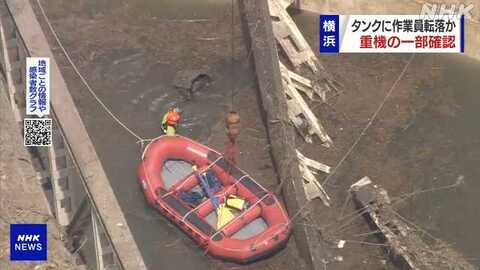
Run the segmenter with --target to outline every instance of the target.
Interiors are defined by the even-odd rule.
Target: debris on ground
[[[342,249],[345,245],[346,241],[344,240],[339,240],[337,246],[337,248]]]
[[[321,199],[325,206],[330,207],[330,197],[318,181],[315,176],[319,172],[330,173],[330,167],[317,161],[308,158],[304,156],[301,152],[297,150],[297,155],[299,162],[299,169],[303,176],[303,182],[307,200],[311,200],[317,197]]]
[[[373,184],[369,177],[365,177],[351,186],[351,191],[358,206],[367,218],[368,222],[375,226],[381,236],[385,241],[392,259],[404,269],[446,270],[450,269],[463,270],[475,270],[475,267],[468,262],[464,257],[443,241],[430,235],[414,224],[408,221],[393,209],[390,197],[385,189]],[[422,235],[430,237],[429,243],[422,239]]]
[[[270,0],[268,1],[274,35],[278,43],[294,68],[299,68],[302,64],[306,64],[318,82],[317,89],[323,102],[326,102],[326,94],[331,91],[338,91],[337,84],[333,79],[331,75],[327,73],[325,69],[319,62],[313,51],[308,43],[305,39],[293,20],[285,9],[292,3],[281,0]]]
[[[317,65],[317,59],[309,45],[302,35],[300,31],[288,13],[284,4],[278,0],[269,0],[268,2],[272,21],[273,31],[277,41],[291,62],[294,67],[298,67],[303,64],[306,64],[315,74],[318,70]]]
[[[281,0],[268,0],[270,14],[272,19],[273,32],[277,42],[292,65],[297,69],[303,64],[307,65],[312,73],[315,80],[311,80],[300,75],[288,69],[283,63],[279,61],[284,90],[287,97],[287,103],[290,119],[297,130],[308,143],[312,143],[312,135],[316,134],[320,139],[324,146],[329,147],[333,144],[326,131],[298,91],[303,91],[312,101],[314,94],[319,95],[321,102],[326,102],[327,98],[327,91],[337,90],[334,86],[334,82],[321,65],[309,45],[296,25],[286,10],[291,3]]]
[[[184,93],[187,99],[188,100],[192,99],[195,93],[204,89],[210,84],[212,80],[211,77],[207,74],[206,70],[202,70],[198,69],[199,70],[184,70],[177,72],[173,82],[174,86],[184,91]]]
[[[319,96],[323,102],[327,99],[324,92],[320,89],[319,85],[311,80],[300,75],[292,71],[291,71],[287,68],[285,66],[282,62],[279,62],[280,66],[280,67],[285,69],[286,73],[285,75],[289,76],[295,88],[302,92],[311,100],[315,100],[314,97],[315,94]]]
[[[285,66],[280,63],[280,67],[282,78],[284,91],[287,98],[287,104],[288,114],[291,121],[305,140],[307,143],[313,143],[312,136],[317,135],[322,143],[325,147],[329,147],[334,144],[324,128],[320,123],[318,119],[309,107],[297,89],[290,75],[292,73]]]

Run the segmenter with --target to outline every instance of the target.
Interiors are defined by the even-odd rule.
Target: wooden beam
[[[272,22],[273,30],[278,43],[279,43],[291,62],[296,68],[302,64],[307,64],[314,73],[318,72],[317,59],[311,48],[286,10],[286,7],[283,0],[268,0],[270,15],[275,18]]]
[[[330,91],[329,90],[324,88],[321,88],[319,84],[315,83],[311,80],[300,75],[288,69],[284,64],[280,62],[280,66],[286,70],[287,70],[289,76],[296,89],[300,90],[301,91],[308,96],[310,100],[314,100],[313,96],[316,94],[320,97],[323,102],[326,102],[326,92]]]
[[[289,112],[289,116],[292,122],[300,133],[304,138],[306,142],[311,143],[312,141],[311,136],[315,134],[319,137],[322,143],[325,147],[329,147],[334,144],[331,139],[326,132],[326,131],[317,118],[306,103],[301,95],[294,86],[294,85],[289,75],[288,69],[285,66],[281,65],[280,66],[283,82],[283,86],[285,93],[290,99],[287,103]],[[303,120],[298,112],[301,112],[301,115],[305,118]]]
[[[332,77],[318,60],[314,52],[286,10],[287,6],[291,4],[286,5],[284,0],[268,0],[270,16],[272,17],[272,26],[275,38],[294,68],[298,68],[302,65],[306,65],[313,73],[315,80],[313,84],[313,90],[321,97],[322,101],[326,102],[326,93],[333,90],[337,93],[342,85]]]
[[[301,163],[302,162],[303,163],[308,167],[312,168],[318,171],[321,171],[325,173],[330,173],[330,171],[331,167],[329,166],[314,160],[308,158],[304,156],[301,152],[297,150],[297,155]]]
[[[303,176],[303,182],[306,195],[308,200],[316,199],[317,197],[321,199],[325,206],[330,207],[330,198],[327,193],[318,181],[314,175],[312,169],[316,169],[319,167],[323,170],[330,172],[330,167],[305,157],[297,148],[297,156],[299,160],[299,169]]]

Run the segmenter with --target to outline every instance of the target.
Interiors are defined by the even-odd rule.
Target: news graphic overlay
[[[320,53],[464,53],[464,16],[450,15],[423,16],[419,15],[320,15],[319,44]]]
[[[319,48],[321,53],[339,53],[339,48],[340,43],[339,38],[339,15],[320,15],[320,44]]]
[[[52,119],[47,117],[50,112],[50,63],[48,57],[28,57],[26,60],[26,116],[35,116],[38,118],[24,118],[24,146],[52,146]]]
[[[47,224],[10,224],[10,261],[47,261]]]
[[[45,57],[28,57],[26,60],[26,97],[26,115],[36,115],[40,117],[50,114],[50,71],[49,58]]]

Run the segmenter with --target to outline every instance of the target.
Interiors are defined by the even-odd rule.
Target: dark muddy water
[[[205,0],[201,1],[189,0],[86,0],[88,3],[87,11],[93,14],[104,13],[108,13],[109,10],[122,4],[127,4],[138,8],[142,13],[154,16],[160,19],[169,20],[208,19],[217,16],[221,13],[224,13],[223,8],[231,7],[231,2],[228,0],[224,1],[220,0]]]
[[[191,100],[186,100],[182,91],[173,87],[173,80],[178,69],[172,67],[151,63],[148,53],[142,53],[127,51],[120,51],[112,55],[105,55],[98,64],[96,72],[105,80],[96,87],[115,91],[102,93],[104,100],[108,100],[111,107],[128,126],[146,138],[153,138],[159,135],[161,116],[169,107],[178,106],[183,110],[180,133],[203,142],[210,136],[212,127],[222,118],[230,99],[225,94],[230,76],[224,70],[229,70],[230,64],[220,63],[207,72],[215,79],[208,88],[196,93]],[[136,179],[136,167],[140,160],[140,145],[136,144],[134,138],[121,129],[107,117],[98,117],[103,114],[94,110],[89,113],[88,108],[97,106],[94,101],[82,97],[86,107],[84,113],[86,118],[93,118],[86,123],[91,125],[90,130],[96,147],[132,231],[149,269],[209,269],[209,260],[205,259],[203,252],[195,243],[146,204]],[[249,71],[238,69],[238,73],[248,77]],[[115,64],[117,60],[124,58],[129,61]],[[138,74],[137,70],[149,70],[142,74]],[[93,129],[93,125],[102,127]]]
[[[472,262],[479,266],[478,257],[480,253],[480,134],[480,62],[461,56],[439,56],[435,61],[437,66],[441,68],[439,78],[432,82],[423,82],[418,85],[417,96],[413,99],[415,111],[406,127],[398,131],[389,149],[392,156],[401,160],[404,166],[404,171],[413,190],[426,190],[459,183],[454,189],[425,193],[417,196],[407,204],[404,212],[435,235],[451,243],[465,254],[467,258],[476,258]]]
[[[254,81],[254,74],[245,60],[234,63],[233,68],[229,57],[221,61],[209,61],[206,72],[213,80],[207,87],[194,93],[193,98],[187,100],[183,91],[174,87],[174,79],[178,71],[191,69],[192,62],[188,54],[178,53],[174,57],[179,60],[172,63],[162,63],[153,52],[143,49],[124,48],[108,50],[96,58],[90,66],[92,77],[88,79],[96,93],[119,119],[143,138],[156,138],[159,134],[162,114],[170,107],[177,106],[183,110],[180,133],[204,143],[210,136],[214,125],[223,120],[224,114],[230,105],[232,80],[238,89],[254,89],[251,85]],[[108,116],[82,85],[71,83],[69,87],[77,107],[90,135],[138,246],[148,268],[153,270],[202,269],[225,268],[216,260],[206,259],[204,253],[188,236],[172,225],[146,203],[136,179],[136,171],[141,155],[140,144],[136,143],[137,139],[123,129]],[[193,19],[214,18],[219,15],[214,2],[230,3],[219,1],[126,1],[143,7],[142,14],[149,13],[160,19]],[[119,5],[114,1],[89,1],[83,12],[103,13],[107,15],[110,8]],[[181,45],[190,50],[190,44],[171,44],[177,48]],[[172,31],[179,31],[186,26],[182,24]],[[72,81],[76,82],[76,76],[70,75]]]
[[[389,158],[399,160],[401,165],[399,174],[404,175],[405,183],[411,191],[432,189],[455,184],[452,188],[422,193],[409,199],[403,206],[401,212],[409,219],[427,230],[435,236],[448,242],[461,252],[475,265],[480,265],[480,107],[480,62],[461,55],[424,55],[416,55],[416,64],[428,63],[437,75],[433,80],[426,74],[417,74],[418,81],[412,87],[416,88],[414,95],[409,98],[411,113],[407,124],[400,126],[394,131],[394,138],[385,148]],[[314,49],[318,49],[318,14],[303,12],[293,16]],[[346,188],[356,179],[347,179]],[[356,159],[352,159],[351,168],[355,168]]]
[[[161,17],[165,19],[207,19],[211,17],[216,8],[221,8],[226,6],[230,4],[230,1],[210,0],[197,1],[193,0],[179,0],[175,1],[167,0],[137,0],[137,4],[145,9],[145,11],[155,16]]]

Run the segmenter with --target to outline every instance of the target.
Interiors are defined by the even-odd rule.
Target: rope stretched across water
[[[336,173],[338,169],[353,151],[364,135],[368,129],[372,124],[380,112],[398,84],[401,79],[402,79],[415,56],[415,54],[411,54],[411,55],[401,72],[390,88],[382,101],[379,106],[375,111],[370,118],[369,122],[367,124],[343,157],[340,160],[329,175],[327,176],[322,185],[327,184],[331,177]],[[308,201],[291,217],[291,222],[312,202]]]
[[[401,72],[390,88],[379,106],[370,118],[367,124],[356,139],[347,152],[338,163],[334,168],[331,173],[327,176],[322,185],[328,184],[328,182],[338,169],[348,157],[352,152],[365,134],[368,129],[372,124],[378,115],[393,92],[399,82],[403,77],[414,58],[416,54],[411,54],[411,55]]]
[[[95,92],[88,83],[75,64],[68,53],[60,40],[49,19],[40,1],[41,0],[36,0],[39,7],[42,15],[58,45],[61,49],[66,58],[76,73],[90,93],[94,98],[101,106],[113,120],[123,128],[140,142],[142,143],[146,140],[132,130],[117,117],[103,101],[99,98]]]

